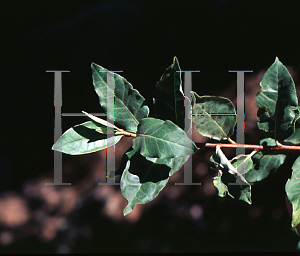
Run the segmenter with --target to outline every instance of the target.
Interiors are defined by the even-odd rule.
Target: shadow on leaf
[[[130,165],[129,172],[139,177],[141,183],[151,182],[155,183],[168,178],[169,176],[169,171],[172,169],[166,165],[162,164],[158,164],[146,159],[145,157],[138,153],[136,153],[131,157],[130,161]]]
[[[87,139],[89,139],[88,143],[94,142],[98,140],[108,139],[106,134],[102,134],[97,132],[93,129],[90,129],[86,127],[82,126],[76,126],[72,128],[74,129],[73,130],[83,137]]]

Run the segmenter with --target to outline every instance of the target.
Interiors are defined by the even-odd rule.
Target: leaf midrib
[[[145,137],[149,137],[153,138],[157,140],[161,140],[165,142],[172,143],[183,147],[188,148],[188,147],[182,145],[177,143],[177,142],[170,141],[162,138],[156,137],[152,136],[154,135],[141,134],[137,134],[137,136]]]
[[[128,108],[122,100],[115,95],[117,94],[114,94],[114,98],[119,100],[131,115],[138,126],[139,122],[134,115]],[[117,76],[122,80],[123,78],[124,82],[124,87],[126,87],[126,81],[129,85],[129,90],[137,91],[135,89],[131,88],[132,86],[126,79],[115,73],[112,73]],[[110,89],[108,90],[115,92],[108,87],[107,82],[105,82],[103,78],[100,75],[98,69],[97,72],[98,77],[100,77],[102,81],[107,87],[108,88]],[[107,99],[107,94],[106,97]]]
[[[219,128],[223,133],[227,138],[227,135],[220,125],[215,121],[217,120],[214,120],[208,112],[206,112],[204,108],[199,104],[199,107],[209,116],[211,120],[215,122]],[[197,102],[196,103],[197,105]]]

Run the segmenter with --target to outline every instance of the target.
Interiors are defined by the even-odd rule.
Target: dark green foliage
[[[180,169],[190,156],[198,150],[195,144],[185,133],[189,127],[185,127],[185,112],[184,100],[188,98],[182,93],[181,74],[178,59],[174,57],[173,64],[168,67],[154,88],[153,100],[155,112],[157,119],[148,117],[149,111],[144,98],[121,75],[113,74],[115,85],[113,94],[108,87],[107,76],[108,70],[96,64],[92,63],[93,83],[101,106],[108,115],[108,120],[115,120],[113,124],[84,112],[90,121],[75,126],[66,131],[54,145],[52,149],[73,155],[91,153],[113,145],[119,141],[122,136],[134,136],[132,147],[124,154],[117,174],[121,175],[121,190],[124,197],[128,200],[128,204],[124,211],[124,215],[130,213],[136,204],[143,204],[153,200],[166,185],[170,176]],[[293,80],[285,66],[277,58],[265,74],[261,82],[261,90],[257,93],[256,102],[259,108],[257,115],[258,128],[265,131],[267,138],[261,140],[260,145],[271,147],[280,145],[279,141],[289,142],[296,145],[300,143],[300,110]],[[233,198],[244,201],[251,204],[251,183],[260,181],[272,174],[283,164],[286,158],[286,152],[270,150],[254,151],[250,154],[238,156],[229,161],[222,151],[220,146],[216,146],[216,153],[210,158],[217,172],[213,182],[219,196],[223,197],[227,194]],[[233,133],[236,123],[236,111],[231,101],[227,98],[214,96],[200,96],[192,91],[192,113],[189,114],[198,132],[204,136],[218,140],[228,140]],[[294,163],[292,176],[286,184],[287,195],[293,206],[293,215],[292,226],[300,225],[300,156]],[[114,114],[107,110],[107,101],[114,101]]]

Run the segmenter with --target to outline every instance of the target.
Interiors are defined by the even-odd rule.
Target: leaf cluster
[[[110,122],[84,112],[89,121],[75,126],[67,130],[53,146],[53,150],[73,155],[91,153],[115,145],[124,136],[133,136],[132,145],[123,156],[119,168],[116,173],[121,175],[121,191],[124,197],[128,200],[128,204],[124,211],[124,215],[130,213],[136,204],[143,204],[153,200],[166,185],[170,176],[180,169],[190,156],[199,149],[187,134],[193,123],[196,130],[202,135],[218,141],[225,140],[231,143],[236,144],[230,137],[234,134],[236,123],[236,111],[232,102],[227,98],[215,96],[200,96],[195,92],[185,96],[182,89],[181,71],[178,60],[175,56],[172,65],[167,68],[154,88],[153,95],[154,110],[156,118],[149,117],[149,109],[142,95],[123,77],[113,73],[114,83],[114,90],[108,86],[108,70],[94,63],[91,64],[94,89],[98,96],[100,104],[107,114],[107,120],[115,120]],[[261,89],[256,96],[256,103],[259,108],[257,115],[258,128],[265,132],[266,137],[258,143],[263,146],[274,147],[282,146],[281,142],[300,145],[300,109],[293,80],[285,66],[277,58],[266,72],[260,83]],[[220,145],[216,144],[216,152],[210,159],[214,166],[215,175],[213,182],[219,196],[223,197],[227,194],[231,197],[251,204],[251,184],[262,180],[274,173],[285,161],[287,152],[283,150],[279,151],[271,150],[255,150],[247,155],[240,155],[229,161],[223,152]],[[293,164],[293,174],[286,184],[286,193],[293,206],[293,216],[292,225],[296,227],[300,222],[300,156]],[[114,102],[114,111],[108,111],[108,102]],[[188,114],[189,122],[185,122],[185,115]]]

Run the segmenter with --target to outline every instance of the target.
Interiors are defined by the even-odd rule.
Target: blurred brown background
[[[183,169],[177,172],[155,200],[145,205],[137,205],[131,214],[123,218],[123,210],[128,202],[121,195],[119,186],[98,186],[97,182],[105,182],[105,150],[84,156],[63,155],[63,182],[72,182],[72,186],[44,186],[48,182],[53,182],[53,153],[52,148],[54,136],[54,77],[45,70],[71,70],[63,75],[63,113],[102,112],[92,85],[90,63],[94,62],[111,70],[123,70],[122,74],[145,98],[150,108],[150,116],[153,116],[152,90],[166,68],[172,64],[173,57],[177,55],[182,70],[202,70],[193,75],[193,90],[200,95],[215,95],[228,97],[236,103],[236,74],[227,70],[254,70],[245,75],[245,135],[247,144],[257,144],[264,134],[257,129],[255,97],[263,74],[274,61],[276,56],[287,66],[295,81],[299,86],[300,59],[298,37],[300,26],[296,1],[239,1],[235,0],[161,1],[127,1],[116,0],[112,1],[1,1],[0,13],[2,38],[0,51],[1,61],[1,124],[2,132],[0,160],[0,253],[83,253],[122,252],[210,252],[255,251],[296,251],[299,238],[290,227],[290,221],[285,204],[284,184],[291,173],[290,168],[297,154],[290,154],[287,162],[276,174],[252,187],[252,205],[226,197],[219,198],[212,184],[214,172],[210,170],[209,157],[214,153],[214,149],[202,149],[193,155],[193,182],[200,182],[202,186],[174,186],[183,181]],[[122,155],[130,146],[131,138],[123,138],[116,146],[116,167],[120,162]],[[83,117],[62,117],[62,131],[87,120]],[[210,141],[193,131],[194,142]],[[224,150],[230,160],[236,155],[234,150]]]

